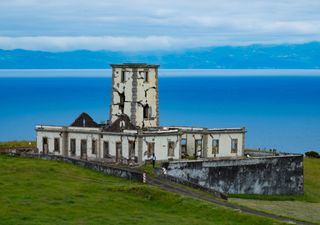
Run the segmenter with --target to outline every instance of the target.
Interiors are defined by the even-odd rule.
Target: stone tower
[[[159,65],[141,64],[112,64],[112,101],[110,107],[110,123],[114,122],[119,116],[125,114],[130,118],[130,122],[134,125],[141,128],[158,127],[159,125],[159,113],[158,90],[158,69]]]

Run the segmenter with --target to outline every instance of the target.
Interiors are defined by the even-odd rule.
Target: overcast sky
[[[211,0],[159,0],[155,1],[137,0],[54,0],[50,1],[40,0],[0,0],[0,49],[13,49],[20,48],[32,50],[41,50],[60,51],[80,49],[97,50],[135,51],[152,50],[167,50],[197,47],[229,45],[266,44],[283,43],[300,43],[312,41],[320,41],[320,0],[227,0],[223,1]]]

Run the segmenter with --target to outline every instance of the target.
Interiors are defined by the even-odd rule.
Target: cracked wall
[[[163,166],[167,167],[168,174],[172,176],[198,184],[202,186],[226,193],[235,194],[251,194],[280,195],[303,194],[304,190],[303,161],[303,155],[290,155],[288,156],[264,157],[246,159],[226,160],[199,161],[169,162]]]
[[[141,65],[141,67],[134,65],[124,64],[122,65],[113,65],[112,99],[112,103],[110,107],[110,119],[112,123],[122,114],[126,114],[130,119],[131,123],[136,126],[141,128],[156,127],[159,125],[158,105],[158,80],[157,65]],[[146,107],[149,109],[146,117],[144,115],[144,109]]]

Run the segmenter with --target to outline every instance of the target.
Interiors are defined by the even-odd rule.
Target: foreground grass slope
[[[230,202],[245,206],[262,211],[300,220],[320,224],[320,159],[312,158],[304,158],[304,195],[292,196],[271,196],[249,195],[232,195],[233,198],[228,199]]]
[[[105,175],[86,169],[60,162],[38,160],[0,155],[0,224],[42,224],[145,224],[260,224],[281,224],[272,220],[243,213],[239,211],[232,210],[188,198],[165,192],[151,186]]]

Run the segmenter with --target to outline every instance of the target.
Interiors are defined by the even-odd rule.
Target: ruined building
[[[60,155],[91,160],[113,161],[127,163],[141,163],[155,154],[157,160],[177,160],[185,158],[199,158],[203,159],[210,158],[223,157],[234,158],[243,156],[245,140],[245,128],[227,128],[217,129],[171,126],[159,126],[159,119],[158,74],[158,65],[140,64],[112,64],[112,99],[110,107],[109,118],[107,124],[97,124],[87,113],[82,113],[73,123],[68,126],[54,126],[36,125],[37,139],[37,146],[39,153]]]

